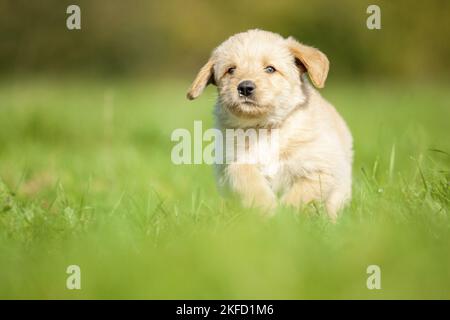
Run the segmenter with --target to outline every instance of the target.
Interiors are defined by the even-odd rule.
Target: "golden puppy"
[[[219,96],[215,107],[216,127],[224,132],[228,129],[278,129],[279,145],[277,157],[272,157],[272,149],[267,149],[266,160],[270,158],[269,163],[243,163],[239,161],[231,161],[218,166],[219,184],[228,186],[232,191],[240,196],[245,205],[272,208],[278,204],[278,195],[281,203],[297,207],[315,200],[323,201],[332,220],[336,219],[339,209],[351,198],[352,157],[352,137],[348,127],[332,105],[326,101],[308,81],[306,74],[316,88],[323,88],[329,69],[329,62],[326,56],[317,49],[300,43],[291,37],[286,39],[277,34],[260,30],[251,30],[232,36],[215,49],[207,63],[202,67],[187,94],[189,99],[196,99],[208,84],[217,85]]]

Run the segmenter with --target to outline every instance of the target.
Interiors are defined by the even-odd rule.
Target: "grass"
[[[445,86],[414,86],[396,87],[372,83],[330,84],[323,94],[334,103],[346,119],[355,137],[355,152],[353,200],[336,225],[330,224],[320,208],[311,206],[302,213],[281,207],[274,219],[262,219],[257,213],[221,199],[215,188],[213,170],[206,165],[176,166],[170,160],[172,130],[181,127],[192,129],[194,120],[204,120],[204,129],[212,124],[211,108],[215,93],[211,87],[198,101],[189,102],[183,98],[188,82],[102,81],[88,80],[78,81],[34,79],[0,83],[0,298],[152,298],[233,299],[378,298],[450,298],[449,142],[450,94]],[[67,267],[73,263],[81,267],[81,290],[66,290]],[[368,290],[366,285],[368,265],[377,265],[381,267],[382,290]]]

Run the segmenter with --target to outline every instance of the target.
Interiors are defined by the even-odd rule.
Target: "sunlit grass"
[[[212,125],[213,88],[194,103],[183,98],[188,82],[152,84],[144,82],[56,81],[28,81],[0,85],[0,298],[362,298],[450,298],[449,149],[450,94],[442,87],[424,86],[396,87],[372,84],[332,84],[323,93],[337,107],[349,124],[355,139],[355,154],[353,200],[336,225],[330,224],[319,208],[313,206],[300,213],[281,207],[274,219],[263,219],[256,211],[243,209],[237,204],[222,200],[215,189],[213,169],[205,165],[175,166],[170,159],[172,129],[182,127],[193,129],[193,120],[204,120],[204,129]],[[66,290],[66,267],[71,264],[80,265],[82,273],[82,291]],[[373,264],[380,265],[382,273],[382,290],[366,289],[366,267]]]

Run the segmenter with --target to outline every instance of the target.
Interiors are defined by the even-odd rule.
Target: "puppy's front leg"
[[[330,186],[334,184],[334,183],[331,177],[326,175],[319,175],[317,179],[298,179],[284,195],[281,201],[286,205],[298,208],[313,201],[320,201],[326,204],[328,214],[332,221],[335,222],[337,217],[337,209],[338,207],[331,203],[328,198],[330,191]]]
[[[225,174],[230,186],[231,190],[239,196],[243,202],[244,206],[250,207],[253,206],[269,210],[275,208],[277,203],[275,194],[270,187],[266,179],[261,174],[255,165],[249,164],[231,163],[226,169]]]
[[[299,207],[307,204],[315,200],[323,200],[322,193],[321,184],[317,181],[306,179],[298,179],[292,186],[284,195],[281,200],[286,205],[295,207]]]

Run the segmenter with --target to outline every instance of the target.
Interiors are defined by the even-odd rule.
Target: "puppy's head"
[[[216,48],[207,63],[202,67],[187,94],[188,99],[194,99],[200,95],[208,84],[213,84],[218,86],[220,105],[236,116],[246,118],[256,118],[271,115],[281,115],[304,102],[306,98],[302,83],[302,74],[307,72],[313,84],[319,88],[323,87],[328,73],[329,65],[327,57],[317,49],[302,44],[290,37],[286,39],[277,34],[259,30],[252,30],[237,34],[231,37]]]

